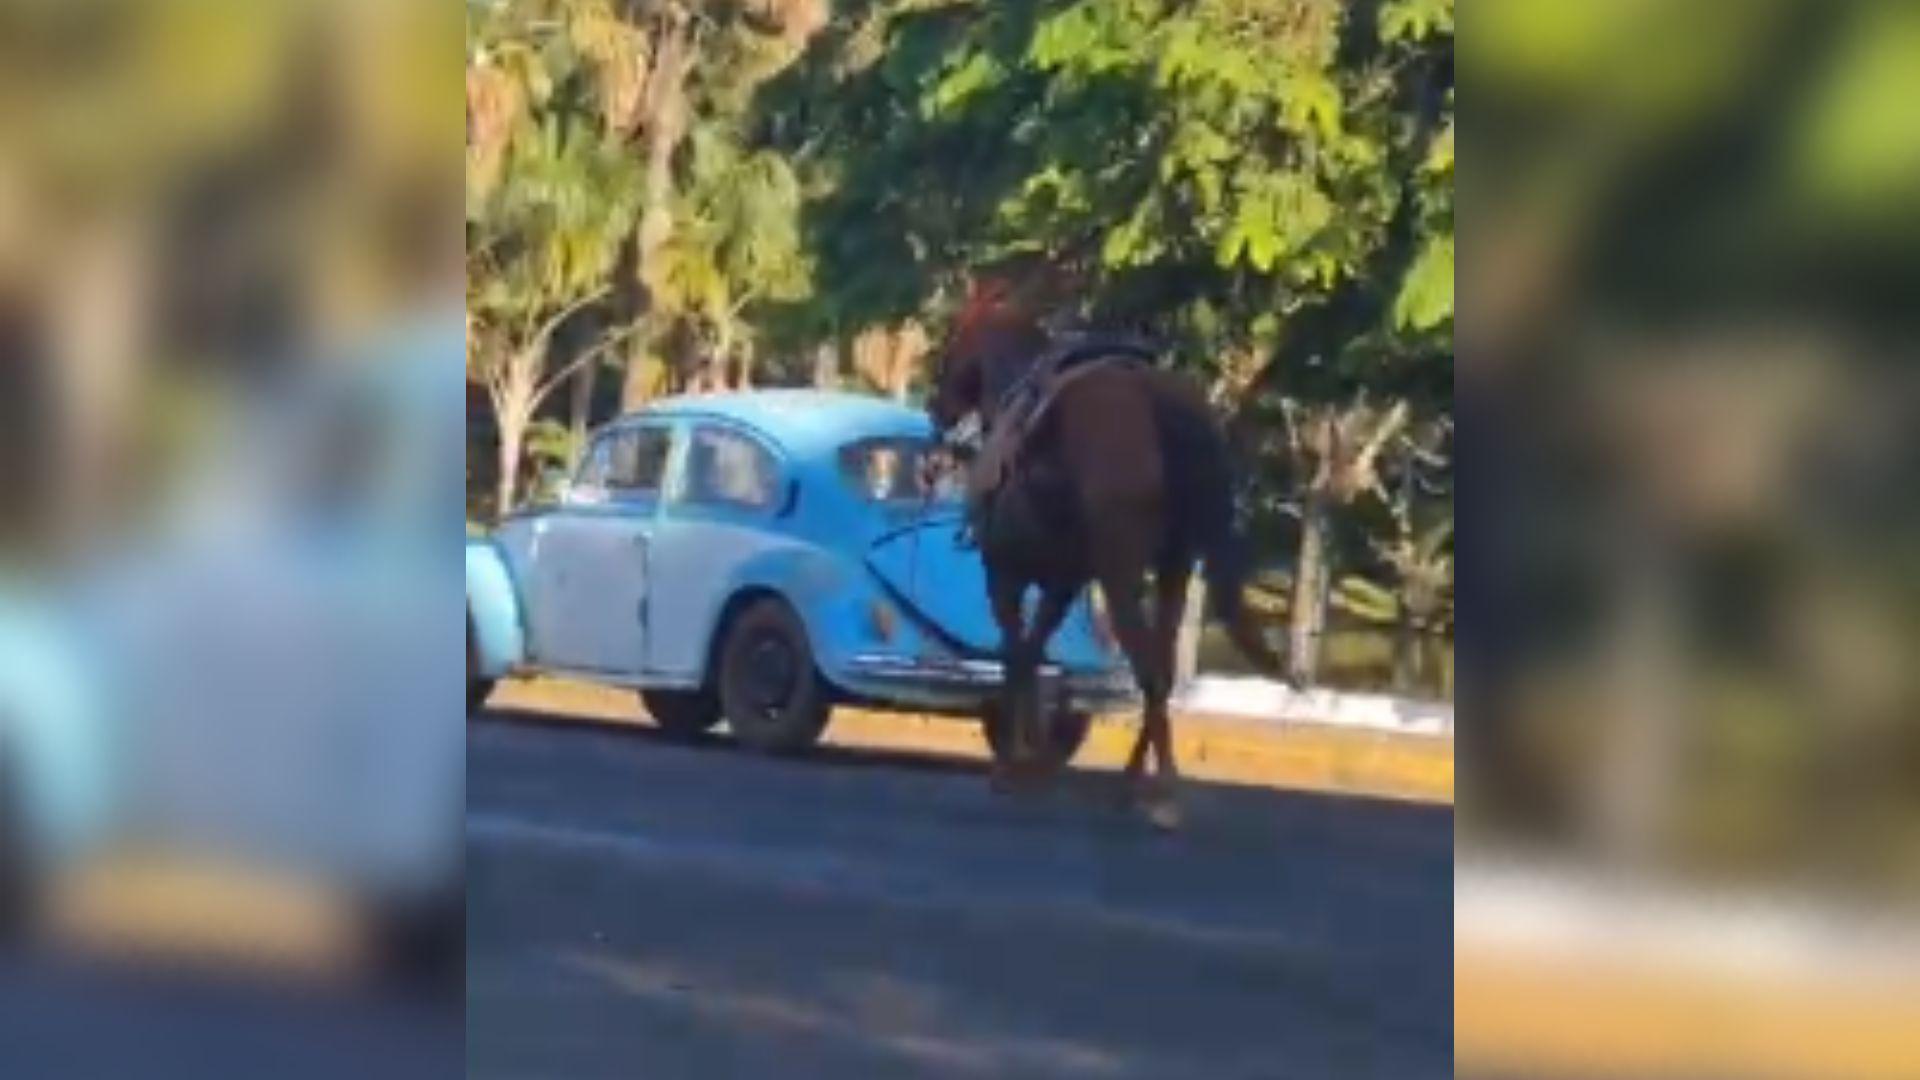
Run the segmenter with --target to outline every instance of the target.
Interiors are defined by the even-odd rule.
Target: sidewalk
[[[1920,927],[1908,911],[1847,910],[1833,899],[1685,889],[1666,882],[1625,880],[1577,868],[1486,864],[1467,857],[1455,872],[1455,1050],[1462,1075],[1531,1076],[1760,1076],[1821,1078],[1920,1077]]]
[[[1253,680],[1200,679],[1176,702],[1175,751],[1184,774],[1197,779],[1253,786],[1329,792],[1449,805],[1453,798],[1453,746],[1450,708],[1442,723],[1434,706],[1400,719],[1390,710],[1382,711],[1372,695],[1286,694],[1287,706],[1264,713],[1274,690]],[[976,722],[960,718],[895,714],[844,708],[837,710],[823,740],[828,746],[938,754],[983,761],[989,756]],[[502,683],[491,701],[495,709],[517,709],[627,723],[646,723],[636,693],[551,679]],[[1073,765],[1079,769],[1117,770],[1123,766],[1137,729],[1137,718],[1123,716],[1097,719]],[[1316,700],[1326,707],[1322,716],[1310,718]]]

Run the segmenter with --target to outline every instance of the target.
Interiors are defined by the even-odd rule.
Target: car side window
[[[749,436],[718,426],[704,425],[695,429],[688,450],[686,478],[682,501],[688,504],[733,506],[756,510],[771,510],[778,500],[779,470],[777,461],[767,449]]]
[[[581,490],[618,498],[644,498],[658,495],[662,483],[671,443],[670,431],[662,427],[635,427],[608,432],[596,439],[580,468],[575,485]]]

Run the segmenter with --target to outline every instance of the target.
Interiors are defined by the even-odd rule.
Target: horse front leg
[[[1013,749],[1008,761],[995,754],[993,779],[995,788],[1008,788],[1015,777],[1013,766],[1029,761],[1031,756],[1027,741],[1029,724],[1025,717],[1027,675],[1025,642],[1026,634],[1023,602],[1028,584],[1012,575],[996,572],[988,565],[988,588],[993,614],[1000,633],[1003,681],[1001,695],[1002,718],[1010,735]]]
[[[1178,637],[1187,602],[1192,566],[1189,562],[1176,562],[1157,570],[1154,587],[1155,601],[1152,629],[1161,696],[1153,703],[1157,712],[1157,722],[1143,726],[1143,734],[1151,731],[1158,760],[1157,777],[1163,792],[1160,824],[1178,823],[1177,791],[1179,776],[1171,735],[1170,697],[1177,671]]]
[[[1027,736],[1029,752],[1038,753],[1038,761],[1050,770],[1058,761],[1054,751],[1052,702],[1042,700],[1039,671],[1045,660],[1047,644],[1065,621],[1078,591],[1077,587],[1048,587],[1044,590],[1032,624],[1021,644],[1019,662],[1025,682],[1023,691],[1026,701],[1026,719],[1030,729]]]

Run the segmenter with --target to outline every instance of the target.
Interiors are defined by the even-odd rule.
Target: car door
[[[632,676],[647,670],[646,633],[650,543],[671,444],[672,428],[661,424],[635,424],[609,430],[595,440],[560,508],[535,524],[530,627],[535,654],[542,665],[591,673]]]
[[[695,424],[688,433],[653,547],[657,583],[653,599],[653,617],[663,630],[651,643],[656,672],[669,679],[692,679],[700,674],[710,642],[704,634],[726,597],[736,567],[773,546],[791,543],[774,525],[787,501],[787,482],[779,458],[765,442],[743,428],[708,421]]]

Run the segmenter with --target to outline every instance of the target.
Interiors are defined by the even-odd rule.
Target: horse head
[[[1042,350],[1048,338],[1030,298],[1010,278],[996,275],[975,282],[940,353],[927,410],[938,432],[945,434],[968,415],[979,412],[985,421],[996,399]]]

